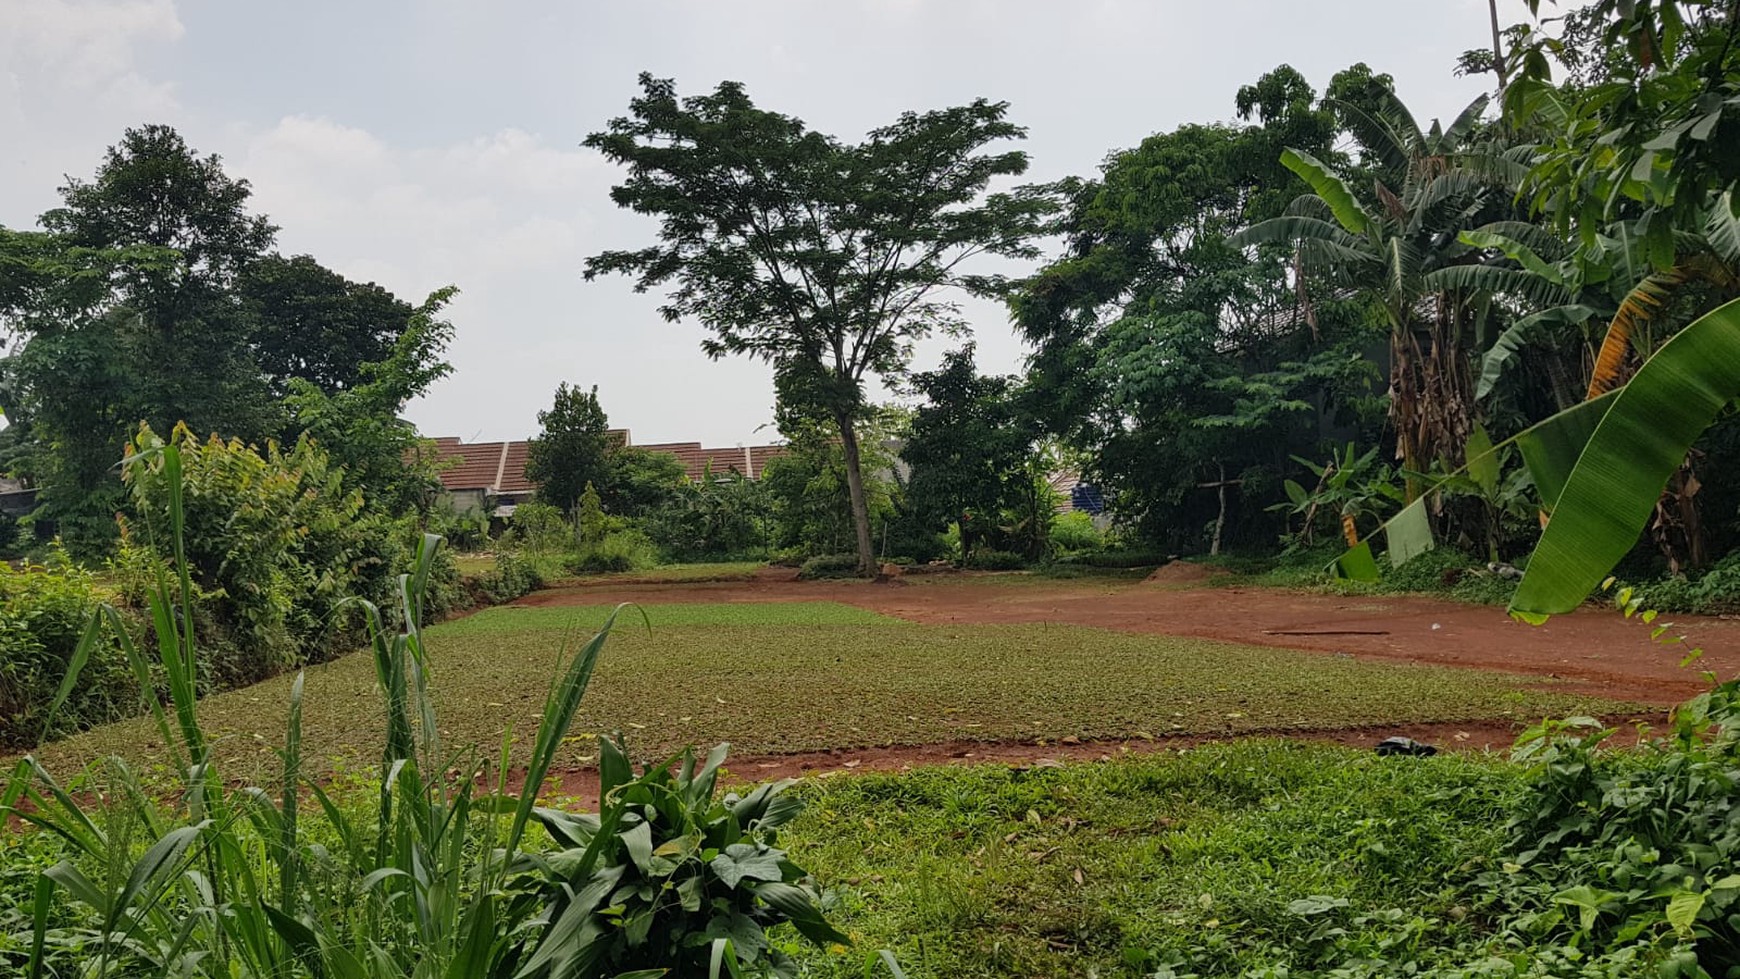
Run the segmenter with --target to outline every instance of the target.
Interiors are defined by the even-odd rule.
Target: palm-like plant
[[[1284,215],[1252,226],[1234,240],[1241,245],[1285,243],[1296,247],[1302,278],[1375,297],[1391,328],[1390,410],[1397,437],[1397,454],[1407,469],[1422,472],[1434,459],[1453,465],[1473,426],[1473,379],[1468,351],[1483,331],[1494,290],[1503,287],[1553,291],[1509,270],[1480,265],[1482,253],[1459,235],[1505,215],[1511,207],[1503,179],[1514,166],[1508,158],[1475,141],[1476,129],[1488,102],[1484,96],[1466,107],[1447,129],[1435,122],[1424,131],[1396,96],[1384,88],[1375,93],[1371,109],[1342,104],[1342,114],[1376,168],[1370,198],[1362,200],[1333,168],[1304,152],[1288,149],[1281,160],[1314,191],[1295,200]]]

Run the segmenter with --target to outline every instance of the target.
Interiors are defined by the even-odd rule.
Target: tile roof
[[[438,437],[431,440],[436,458],[447,465],[438,475],[447,491],[480,490],[492,494],[527,494],[537,488],[524,474],[529,454],[529,441],[466,443],[456,437]],[[788,448],[782,445],[764,445],[744,447],[708,448],[697,442],[646,443],[635,447],[676,456],[690,480],[699,480],[709,467],[715,476],[734,471],[758,479],[769,460],[787,454]],[[628,430],[616,429],[609,433],[617,444],[633,445]]]

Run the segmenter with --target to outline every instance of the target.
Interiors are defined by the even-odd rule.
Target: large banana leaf
[[[1473,438],[1465,454],[1467,462],[1450,476],[1467,475],[1477,483],[1485,480],[1497,463],[1497,454],[1510,444],[1517,444],[1547,510],[1551,510],[1585,446],[1606,411],[1614,404],[1618,390],[1597,398],[1584,401],[1494,445]],[[1434,487],[1377,529],[1386,535],[1391,567],[1396,567],[1433,546],[1430,523],[1424,507],[1438,490]],[[1340,557],[1332,566],[1336,574],[1358,580],[1376,581],[1379,573],[1369,547],[1369,539]]]
[[[1740,303],[1731,302],[1702,317],[1660,347],[1613,400],[1583,450],[1559,497],[1511,605],[1513,615],[1532,621],[1573,609],[1584,601],[1632,546],[1646,523],[1664,485],[1681,464],[1694,440],[1706,429],[1722,408],[1740,396]]]
[[[1477,398],[1486,398],[1502,378],[1504,372],[1525,345],[1552,326],[1582,323],[1599,315],[1598,311],[1588,306],[1575,304],[1552,307],[1519,319],[1504,330],[1483,356],[1476,391]]]
[[[1337,221],[1349,232],[1362,235],[1373,222],[1367,211],[1353,195],[1344,182],[1325,165],[1307,153],[1289,148],[1280,156],[1282,164],[1302,178],[1314,192],[1327,203]]]

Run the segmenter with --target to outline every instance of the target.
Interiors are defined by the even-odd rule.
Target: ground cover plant
[[[1492,720],[1522,722],[1571,713],[1608,713],[1625,707],[1552,691],[1550,682],[1482,672],[1382,663],[1197,639],[1127,634],[1074,625],[917,625],[834,602],[647,605],[649,626],[619,629],[556,763],[561,767],[597,763],[596,736],[620,727],[639,758],[665,755],[689,743],[731,742],[740,754],[956,740],[1103,738],[1321,729],[1406,721]],[[612,607],[509,607],[490,609],[426,630],[431,672],[441,684],[444,729],[458,743],[497,744],[506,727],[528,728],[547,679],[552,647],[601,625]],[[376,680],[366,658],[353,657],[308,670],[303,718],[308,764],[352,771],[369,765],[380,721],[354,706],[369,701]],[[201,716],[231,771],[271,769],[273,734],[284,722],[286,680],[206,699]],[[143,772],[161,769],[164,750],[143,722],[108,727],[44,748],[42,755],[63,766],[118,752]]]
[[[1604,754],[1554,728],[1519,765],[1497,755],[1383,758],[1364,751],[1258,739],[1092,764],[963,767],[811,781],[802,788],[811,812],[788,842],[802,863],[845,885],[839,922],[861,946],[889,947],[914,977],[1081,976],[1375,979],[1409,975],[1445,979],[1722,976],[1737,963],[1725,917],[1740,895],[1722,858],[1731,848],[1719,766],[1735,760],[1731,740]],[[819,976],[860,976],[853,960],[812,952],[805,963]]]

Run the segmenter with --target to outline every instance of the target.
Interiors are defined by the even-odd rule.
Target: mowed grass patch
[[[582,585],[598,583],[652,583],[656,584],[675,583],[740,581],[752,580],[760,570],[766,566],[765,562],[748,561],[740,562],[679,563],[626,572],[579,576],[571,579],[571,583]]]
[[[1491,757],[1379,758],[1368,752],[1259,739],[1100,763],[1018,770],[988,765],[807,781],[801,790],[809,806],[784,837],[796,861],[841,891],[835,921],[856,940],[853,955],[804,950],[809,975],[861,977],[863,951],[889,948],[912,977],[1243,976],[1400,975],[1438,964],[1474,965],[1502,951],[1478,909],[1484,904],[1478,878],[1501,867],[1507,807],[1524,785],[1524,769]],[[1371,967],[1341,972],[1351,962]]]
[[[1500,674],[1381,663],[1197,639],[1126,634],[1079,626],[1013,625],[919,626],[830,602],[647,606],[650,631],[631,608],[619,620],[557,765],[582,766],[594,761],[596,734],[621,729],[638,757],[659,756],[687,745],[731,741],[737,755],[968,740],[1104,738],[1299,730],[1414,721],[1470,721],[1608,712],[1619,706],[1566,694],[1522,689],[1531,680]],[[571,646],[585,639],[608,608],[497,608],[427,631],[444,744],[476,747],[492,758],[506,727],[529,737],[565,636]],[[322,771],[357,770],[375,762],[383,727],[370,658],[357,654],[308,670],[303,716],[305,766]],[[202,701],[200,717],[232,777],[269,776],[283,735],[289,677]],[[150,771],[166,761],[152,725],[136,720],[100,728],[42,749],[55,771],[113,752]]]

